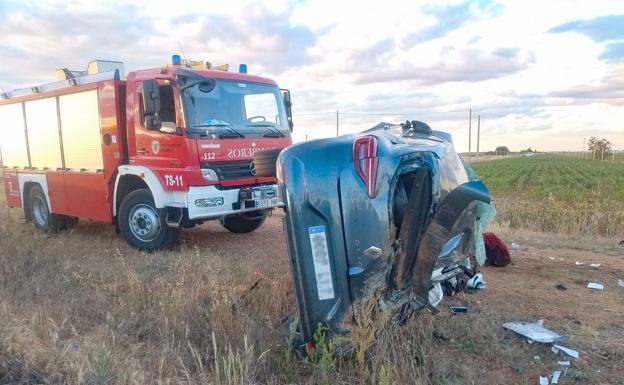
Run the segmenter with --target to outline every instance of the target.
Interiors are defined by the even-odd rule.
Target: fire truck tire
[[[149,189],[138,189],[130,193],[124,197],[121,203],[117,220],[120,231],[123,236],[130,245],[138,249],[149,252],[169,248],[173,246],[177,241],[179,234],[179,229],[168,227],[166,222],[167,208],[157,208],[154,203],[153,197]]]
[[[28,209],[30,210],[29,215],[33,223],[36,228],[44,231],[55,232],[65,229],[65,216],[51,213],[47,201],[44,191],[39,185],[36,185],[31,188],[29,192]]]
[[[271,150],[259,151],[254,154],[253,160],[256,172],[255,176],[260,177],[276,177],[276,162],[279,155],[282,149],[273,149]]]
[[[224,228],[234,233],[248,233],[253,231],[260,227],[265,221],[268,215],[267,211],[255,211],[253,212],[245,213],[223,217],[220,222]]]

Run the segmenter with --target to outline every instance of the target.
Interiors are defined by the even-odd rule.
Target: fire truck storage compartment
[[[0,148],[4,168],[17,170],[18,174],[45,173],[51,210],[55,213],[106,221],[112,221],[109,205],[107,201],[107,182],[104,172],[104,156],[102,146],[101,113],[97,82],[74,92],[45,96],[35,99],[30,98],[0,105]],[[108,119],[108,123],[117,126],[117,118],[114,113]],[[109,102],[115,103],[115,90]],[[22,196],[22,199],[26,205],[27,196]]]

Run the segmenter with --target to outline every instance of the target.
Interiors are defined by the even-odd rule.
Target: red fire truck
[[[123,63],[93,60],[85,72],[58,70],[56,82],[2,93],[0,97],[0,144],[2,172],[7,205],[24,209],[26,219],[40,229],[54,231],[69,228],[80,218],[116,224],[119,231],[132,246],[145,250],[161,249],[175,244],[181,228],[191,227],[206,220],[217,219],[230,231],[240,233],[253,231],[261,225],[272,208],[281,206],[274,177],[276,152],[291,144],[292,119],[290,93],[280,89],[273,80],[247,74],[246,65],[241,65],[238,73],[186,65],[174,54],[172,64],[161,68],[133,71],[123,80]]]

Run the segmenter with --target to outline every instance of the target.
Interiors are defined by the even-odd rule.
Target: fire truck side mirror
[[[161,108],[159,90],[156,80],[152,79],[142,81],[142,94],[144,118],[144,125],[147,130],[159,130],[161,126],[160,112]]]
[[[292,104],[290,92],[288,89],[280,89],[286,111],[289,127],[289,128],[292,133],[294,125],[292,115]]]

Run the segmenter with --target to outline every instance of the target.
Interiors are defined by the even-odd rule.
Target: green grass
[[[527,228],[543,231],[550,231],[566,233],[578,233],[611,237],[624,236],[624,163],[616,158],[616,162],[587,160],[569,156],[555,155],[539,155],[531,157],[517,157],[472,164],[475,170],[490,190],[498,210],[498,221],[509,225],[514,228]]]

